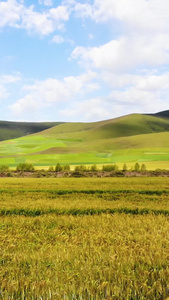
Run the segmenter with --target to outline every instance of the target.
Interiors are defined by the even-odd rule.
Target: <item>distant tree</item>
[[[127,171],[127,165],[128,164],[124,163],[123,168],[122,170],[125,171]]]
[[[119,167],[115,164],[114,165],[114,170],[117,171],[118,171]]]
[[[141,171],[146,171],[146,167],[145,164],[142,164],[141,167]]]
[[[66,164],[68,165],[65,165],[61,168],[63,168],[63,171],[70,171],[70,165]]]
[[[85,165],[80,165],[75,167],[75,171],[78,171],[83,172],[87,171],[87,169]]]
[[[61,167],[60,163],[57,163],[56,167],[55,168],[55,172],[61,172],[62,170],[62,165]]]
[[[116,164],[112,164],[110,165],[103,165],[102,167],[102,171],[105,172],[117,171],[118,170],[118,166]]]
[[[53,166],[49,166],[48,172],[49,170],[49,172],[53,172],[54,171],[54,167]]]
[[[97,168],[96,164],[95,164],[91,166],[91,170],[92,172],[96,172],[97,170]]]
[[[1,172],[5,172],[9,170],[9,166],[5,165],[0,165],[0,170]]]
[[[135,163],[134,168],[135,171],[139,171],[140,170],[140,166],[139,163]]]
[[[35,170],[33,165],[28,163],[20,163],[16,168],[17,171],[32,172]]]

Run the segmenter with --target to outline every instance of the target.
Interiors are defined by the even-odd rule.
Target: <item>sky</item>
[[[0,2],[0,120],[19,121],[75,121],[90,122],[109,119],[132,113],[153,113],[169,109],[169,0],[163,0],[34,0],[9,0]]]

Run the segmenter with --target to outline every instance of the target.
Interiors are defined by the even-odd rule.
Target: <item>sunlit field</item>
[[[1,241],[0,254],[0,299],[85,299],[153,299],[168,299],[169,295],[169,234],[169,178],[149,178],[140,178],[44,178],[40,179],[28,178],[0,178],[0,237]]]

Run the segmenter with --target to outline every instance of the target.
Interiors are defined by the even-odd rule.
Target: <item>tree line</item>
[[[105,172],[119,171],[120,170],[117,164],[110,164],[102,165],[102,167],[100,168],[95,164],[94,164],[90,166],[82,165],[78,165],[73,168],[71,168],[69,164],[63,165],[62,165],[59,163],[57,163],[54,167],[53,165],[49,166],[49,167],[47,171],[50,172],[69,172],[73,171],[78,172],[88,172],[86,171],[96,172],[100,171]],[[144,164],[135,163],[135,164],[132,168],[128,168],[127,164],[125,162],[121,170],[122,171],[124,172],[129,171],[135,171],[137,172],[142,171],[146,171],[146,165]],[[32,172],[36,171],[35,167],[32,164],[28,163],[21,163],[16,166],[16,171],[19,172]],[[0,172],[6,172],[10,170],[8,165],[0,165]]]

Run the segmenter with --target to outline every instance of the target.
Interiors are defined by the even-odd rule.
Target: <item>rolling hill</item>
[[[64,123],[60,124],[56,123],[48,123],[47,126],[56,125],[51,127],[46,127],[45,130],[40,130],[43,127],[38,126],[33,129],[40,131],[15,139],[10,139],[0,143],[0,164],[7,164],[11,166],[15,166],[21,162],[28,162],[38,166],[45,166],[54,165],[59,161],[60,163],[79,164],[83,163],[87,164],[100,163],[117,163],[121,164],[125,162],[127,163],[142,162],[150,163],[154,162],[159,167],[160,162],[163,167],[165,163],[169,163],[169,116],[169,111],[149,115],[145,114],[133,114],[113,119],[98,122],[88,123]]]
[[[39,132],[48,128],[61,124],[61,122],[33,122],[16,122],[4,121],[0,121],[0,141],[16,138],[27,135]]]
[[[167,111],[163,111],[153,114],[153,115],[157,117],[165,118],[169,119],[169,110],[165,110]]]
[[[84,141],[88,141],[104,139],[130,136],[143,134],[163,132],[169,131],[169,120],[153,116],[138,114],[133,114],[125,116],[118,118],[99,122],[91,123],[68,123],[62,124],[58,126],[55,126],[38,134],[44,135],[48,137],[55,137],[64,139],[71,138],[79,139]]]

